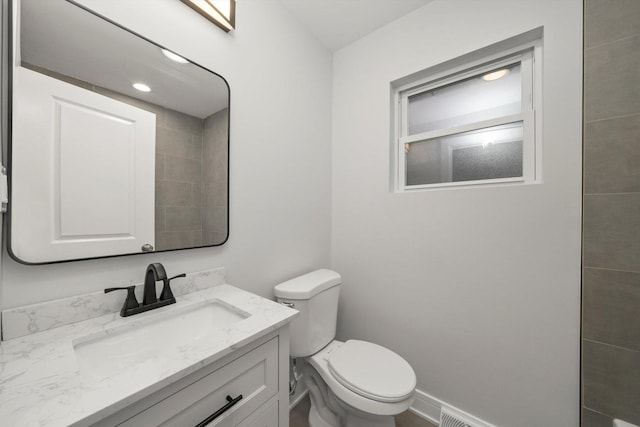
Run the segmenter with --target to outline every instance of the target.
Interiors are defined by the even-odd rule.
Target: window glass
[[[523,177],[523,121],[475,130],[404,144],[406,171],[406,185],[409,186],[455,182],[512,178]]]
[[[408,96],[407,117],[407,135],[413,135],[440,129],[445,129],[510,115],[522,112],[521,93],[522,95],[521,65],[518,63],[513,65],[499,68],[444,86],[438,87]]]

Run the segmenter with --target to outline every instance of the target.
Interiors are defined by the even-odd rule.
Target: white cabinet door
[[[13,108],[11,194],[11,251],[19,259],[31,263],[94,257],[139,252],[144,244],[154,245],[155,161],[155,114],[21,67],[15,70]]]

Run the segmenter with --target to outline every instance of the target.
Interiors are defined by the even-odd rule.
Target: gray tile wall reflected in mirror
[[[204,119],[205,120],[164,109],[167,111],[164,127],[158,126],[156,164],[156,250],[163,250],[219,244],[225,240],[227,229],[227,179],[228,167],[227,163],[228,153],[227,139],[228,133],[228,107]]]
[[[584,178],[582,316],[582,427],[610,427],[615,417],[640,426],[640,0],[585,0],[584,57]]]
[[[156,246],[156,250],[165,250],[202,245],[202,229],[201,194],[203,161],[202,160],[204,124],[203,120],[167,109],[163,122],[156,120],[156,166]]]
[[[226,239],[228,227],[227,207],[228,203],[227,179],[228,171],[228,135],[229,109],[227,108],[205,118],[204,125],[203,154],[202,158],[204,163],[202,179],[202,208],[203,228],[202,236],[204,245],[218,244]]]

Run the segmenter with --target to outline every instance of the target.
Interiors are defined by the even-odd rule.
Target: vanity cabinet
[[[236,427],[288,427],[288,358],[289,352],[288,329],[286,327],[257,341],[243,347],[220,360],[202,368],[192,374],[111,416],[93,425],[96,426],[120,426],[124,427],[145,426],[158,426],[193,427],[197,426]],[[212,420],[215,413],[220,414]]]

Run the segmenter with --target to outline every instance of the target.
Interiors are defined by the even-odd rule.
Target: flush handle
[[[295,304],[290,302],[281,302],[281,304],[289,308],[295,309],[293,308],[295,308]]]

